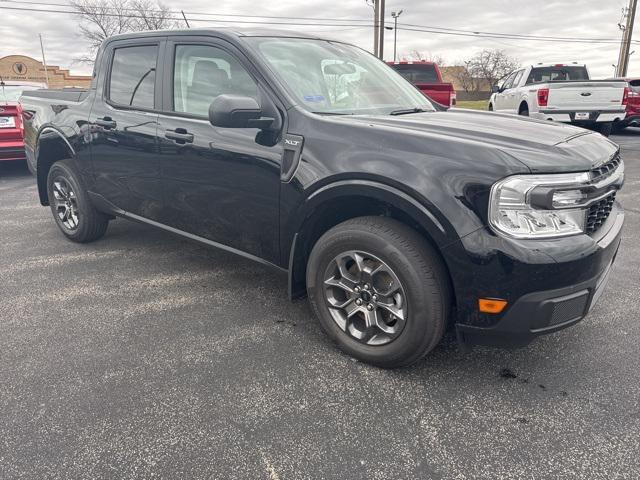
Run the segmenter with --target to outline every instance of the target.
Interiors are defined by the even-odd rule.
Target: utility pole
[[[382,61],[384,58],[384,41],[385,19],[385,0],[376,0],[376,7],[379,3],[378,12],[379,16],[378,27],[379,36],[378,47],[378,56]]]
[[[397,54],[397,32],[398,18],[403,12],[403,10],[401,10],[396,12],[392,12],[391,15],[394,19],[394,50],[393,61],[396,62]]]
[[[379,58],[379,33],[380,29],[379,18],[379,0],[373,0],[374,16],[374,55]]]
[[[45,77],[47,86],[48,89],[49,87],[49,80],[47,66],[44,49],[43,44],[42,36],[43,35],[39,34],[39,38],[40,40],[43,63],[45,73]]]
[[[616,76],[619,77],[625,77],[627,73],[630,54],[630,49],[637,4],[637,0],[630,0],[629,7],[623,11],[623,20],[626,16],[626,24],[622,26],[622,20],[619,26],[623,33],[623,37],[621,43]]]

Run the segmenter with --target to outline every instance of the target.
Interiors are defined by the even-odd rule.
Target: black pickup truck
[[[454,327],[461,342],[524,345],[538,335],[570,326],[583,318],[601,294],[619,246],[624,215],[615,197],[623,182],[624,166],[617,146],[599,134],[571,126],[493,113],[437,108],[391,68],[363,50],[347,44],[289,32],[206,30],[131,33],[107,39],[98,52],[92,86],[87,90],[26,92],[23,97],[27,159],[36,176],[41,204],[50,206],[61,232],[74,242],[89,242],[102,237],[115,216],[135,220],[288,271],[290,297],[307,295],[324,330],[343,350],[361,360],[386,368],[414,363],[437,345],[448,326]]]

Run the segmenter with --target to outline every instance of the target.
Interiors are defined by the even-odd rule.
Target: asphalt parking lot
[[[104,240],[82,246],[66,241],[53,222],[49,209],[39,206],[33,178],[22,164],[0,162],[0,479],[50,478],[373,479],[640,479],[640,130],[611,138],[622,145],[627,171],[626,187],[620,196],[627,212],[623,244],[605,294],[587,319],[571,329],[540,339],[524,350],[475,349],[470,353],[460,352],[451,336],[418,366],[389,372],[358,363],[337,351],[322,334],[305,301],[290,304],[286,298],[286,278],[281,274],[238,257],[179,239],[159,230],[121,220],[113,221]]]

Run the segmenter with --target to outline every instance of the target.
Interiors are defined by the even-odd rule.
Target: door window
[[[510,74],[503,83],[502,90],[506,90],[512,87],[514,78],[516,74],[516,72],[515,72],[511,74]]]
[[[116,104],[145,108],[154,108],[155,76],[158,51],[158,45],[115,48],[113,59],[109,84],[109,99]]]
[[[173,89],[173,111],[187,113],[204,117],[208,116],[209,107],[216,97],[223,94],[229,94],[252,97],[257,99],[257,84],[237,59],[224,50],[216,47],[203,45],[176,45],[175,57]]]
[[[515,77],[512,83],[511,87],[513,88],[518,86],[521,80],[524,70],[521,70],[517,72]]]

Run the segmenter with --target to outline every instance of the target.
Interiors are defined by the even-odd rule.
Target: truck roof
[[[571,66],[582,67],[586,67],[586,64],[582,63],[574,62],[544,62],[546,63],[541,63],[533,64],[532,66],[533,68],[546,67],[564,67]]]
[[[128,33],[116,35],[108,38],[106,42],[113,40],[129,39],[160,36],[177,36],[181,35],[198,36],[216,36],[222,38],[257,37],[276,37],[318,39],[327,39],[327,38],[300,32],[288,30],[249,27],[245,28],[227,27],[217,27],[213,28],[182,29],[172,30],[158,30]]]

